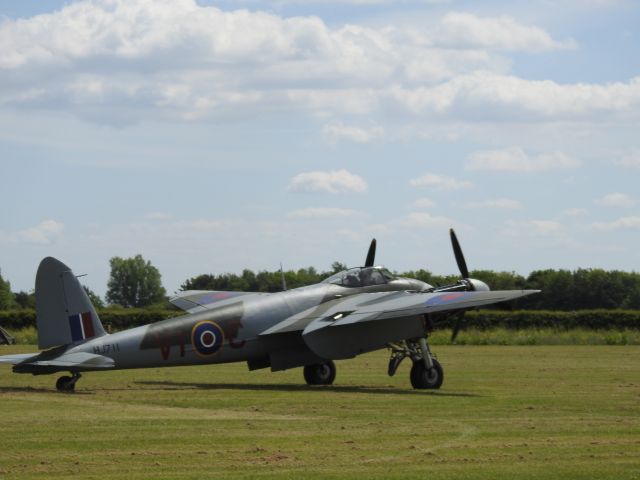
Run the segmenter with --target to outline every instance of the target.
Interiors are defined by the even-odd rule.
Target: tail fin
[[[41,349],[81,342],[88,339],[107,335],[89,298],[70,268],[55,258],[47,257],[40,262],[36,277],[36,309],[38,336],[38,345]]]

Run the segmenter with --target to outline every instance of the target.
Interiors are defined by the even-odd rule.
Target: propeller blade
[[[364,267],[374,267],[376,248],[376,239],[374,238],[371,242],[366,259]]]
[[[464,256],[462,250],[458,241],[455,233],[453,229],[450,229],[450,233],[451,241],[456,261],[461,274],[464,279],[469,278],[469,274]]]
[[[464,311],[463,313],[458,314],[453,327],[452,332],[451,339],[451,343],[454,343],[461,328],[464,315]]]

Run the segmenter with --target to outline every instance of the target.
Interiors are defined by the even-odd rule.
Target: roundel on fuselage
[[[191,338],[192,345],[198,355],[203,356],[209,356],[217,353],[222,346],[224,339],[224,333],[220,326],[211,321],[206,320],[197,323],[192,329]]]

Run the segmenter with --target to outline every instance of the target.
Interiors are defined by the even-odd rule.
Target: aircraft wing
[[[177,307],[189,313],[194,313],[204,311],[221,306],[221,304],[229,300],[242,296],[252,295],[255,296],[265,296],[270,294],[264,293],[241,292],[231,291],[213,291],[192,290],[181,292],[168,300]]]
[[[320,357],[332,359],[350,358],[360,353],[382,347],[388,343],[424,335],[423,315],[433,313],[462,310],[515,299],[537,292],[537,290],[512,290],[506,291],[454,292],[431,293],[405,292],[364,293],[337,299],[307,310],[289,318],[265,331],[260,335],[269,335],[301,330],[305,343]]]

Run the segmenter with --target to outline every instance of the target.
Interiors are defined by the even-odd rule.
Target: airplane
[[[443,368],[431,351],[427,340],[436,323],[457,318],[452,335],[453,342],[459,329],[464,311],[481,306],[516,299],[539,291],[535,290],[491,291],[484,282],[471,278],[455,232],[451,228],[450,235],[455,257],[462,276],[455,284],[435,287],[419,280],[399,277],[382,266],[375,266],[376,240],[372,239],[364,266],[341,271],[316,284],[274,293],[258,293],[223,291],[183,291],[169,300],[184,311],[184,315],[110,334],[105,331],[95,309],[72,270],[59,260],[49,257],[42,260],[37,271],[35,288],[38,346],[43,352],[0,356],[0,363],[13,364],[13,372],[37,375],[70,372],[56,381],[57,391],[72,392],[83,372],[154,367],[246,362],[250,370],[269,368],[274,372],[302,366],[307,385],[331,385],[337,376],[334,360],[352,358],[364,353],[388,347],[391,352],[387,373],[392,377],[405,357],[411,359],[410,382],[414,389],[440,389],[444,379]]]

